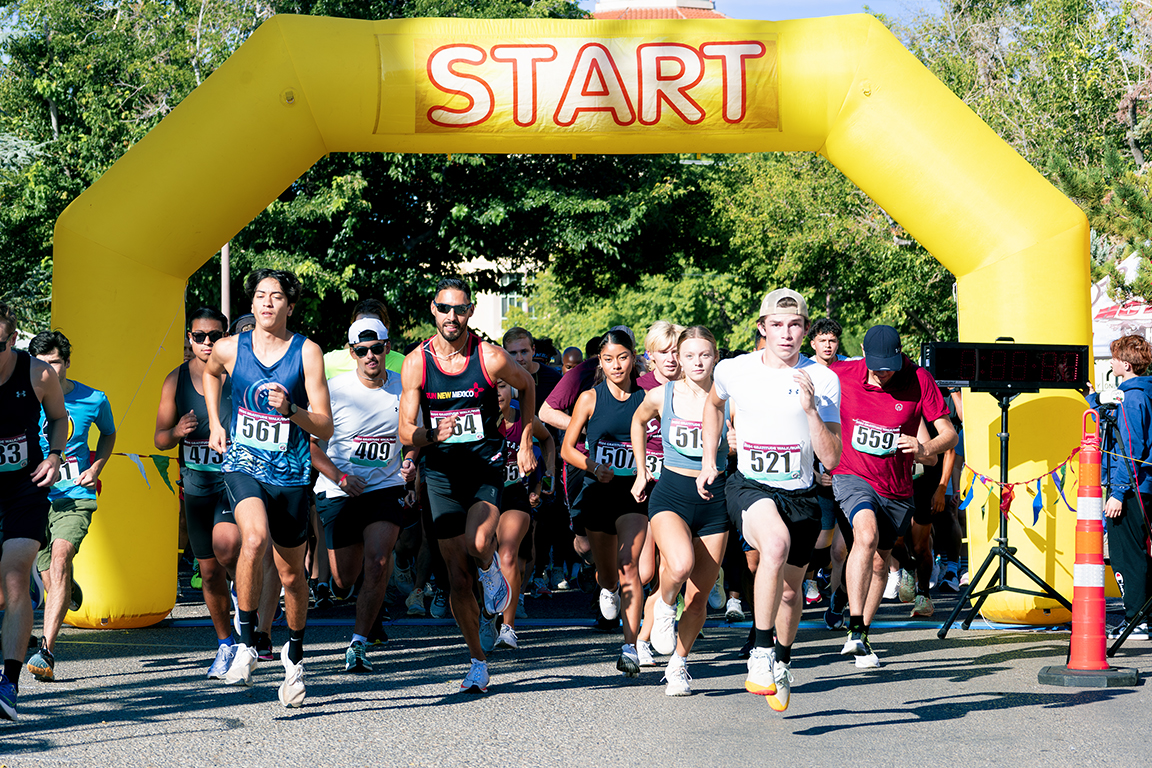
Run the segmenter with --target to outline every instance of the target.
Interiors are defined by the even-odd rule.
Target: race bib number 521
[[[742,456],[741,466],[748,467],[747,477],[762,483],[781,482],[798,479],[803,475],[801,463],[802,449],[800,445],[767,445],[744,442],[740,449]]]

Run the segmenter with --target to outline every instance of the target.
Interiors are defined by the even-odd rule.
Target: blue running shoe
[[[43,644],[29,660],[26,666],[28,670],[38,681],[47,682],[54,680],[54,656]]]
[[[16,703],[17,693],[15,688],[6,675],[0,672],[0,716],[8,720],[15,721],[19,718],[17,716]]]

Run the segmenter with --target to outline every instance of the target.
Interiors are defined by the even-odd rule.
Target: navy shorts
[[[369,491],[355,497],[345,495],[331,496],[322,493],[317,496],[317,511],[324,530],[327,547],[331,550],[362,544],[364,540],[363,533],[368,526],[378,522],[387,522],[402,528],[406,520],[404,501],[407,492],[403,485]]]
[[[713,494],[712,500],[706,501],[700,497],[696,485],[696,479],[665,468],[648,501],[648,514],[650,519],[663,512],[669,511],[678,515],[684,520],[693,536],[700,537],[726,532],[730,528],[725,493],[725,482],[722,478],[713,482],[707,489]]]
[[[224,478],[231,507],[235,511],[240,503],[250,498],[261,499],[265,509],[270,537],[277,546],[290,549],[305,544],[309,538],[312,495],[310,486],[277,486],[264,483],[244,473],[236,472],[225,472]]]
[[[578,523],[586,531],[615,534],[617,530],[616,523],[617,519],[627,514],[635,514],[648,515],[648,501],[638,503],[630,493],[635,479],[631,476],[617,476],[607,483],[601,483],[593,479],[591,475],[587,475],[582,489],[574,506],[574,530]]]
[[[479,502],[491,504],[500,510],[504,477],[504,467],[483,465],[469,468],[461,468],[451,476],[436,470],[426,469],[421,473],[427,489],[427,503],[431,513],[434,535],[439,539],[451,539],[465,534],[468,511]]]

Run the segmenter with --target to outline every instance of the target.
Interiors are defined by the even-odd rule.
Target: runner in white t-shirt
[[[725,483],[729,515],[746,542],[761,554],[754,587],[755,644],[748,662],[747,691],[768,696],[772,708],[780,712],[788,707],[792,678],[790,656],[803,607],[801,587],[813,546],[820,531],[820,513],[813,477],[814,455],[827,467],[837,466],[841,451],[839,416],[839,381],[833,372],[799,354],[809,324],[806,300],[793,290],[779,289],[768,294],[762,303],[758,325],[768,341],[763,351],[720,362],[715,369],[714,384],[703,412],[703,466],[696,485],[702,498],[711,498],[707,487],[721,474],[714,462],[724,416],[725,401],[729,400],[736,433],[738,469]]]
[[[406,492],[405,483],[416,475],[412,457],[403,458],[399,438],[399,403],[402,390],[399,374],[386,369],[383,364],[390,349],[387,328],[376,318],[364,318],[354,321],[348,332],[349,352],[355,362],[355,370],[334,376],[328,383],[332,405],[333,434],[330,440],[311,439],[311,461],[319,473],[315,486],[318,513],[323,526],[333,579],[342,590],[350,590],[363,571],[364,578],[356,603],[356,618],[352,639],[346,653],[346,672],[369,672],[373,670],[365,651],[369,634],[384,601],[387,584],[387,565],[402,525]]]

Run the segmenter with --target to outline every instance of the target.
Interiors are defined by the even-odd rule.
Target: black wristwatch
[[[438,437],[438,432],[430,428],[426,428],[427,432],[427,438],[430,444],[434,444],[438,442],[437,435]]]
[[[290,403],[289,414],[289,418],[295,415],[299,410],[298,406],[294,403]]]
[[[63,450],[59,449],[53,449],[48,452],[48,456],[57,455],[62,461],[63,457]]]

